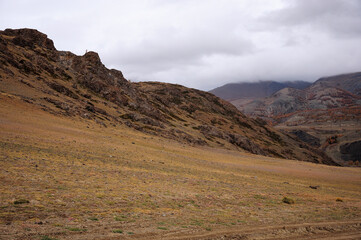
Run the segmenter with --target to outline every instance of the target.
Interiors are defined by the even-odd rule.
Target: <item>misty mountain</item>
[[[254,116],[271,118],[279,120],[282,115],[303,111],[330,110],[346,108],[356,108],[361,106],[361,73],[357,73],[353,73],[334,76],[321,78],[307,88],[303,89],[289,88],[290,87],[284,88],[263,99],[259,99],[237,106],[241,111],[248,115]],[[307,119],[307,121],[311,121],[313,119]],[[342,117],[347,117],[348,115]]]
[[[328,88],[330,87],[342,89],[350,92],[357,95],[361,96],[361,72],[355,72],[357,73],[352,73],[344,74],[321,78],[314,83],[313,87],[319,86],[323,88]]]
[[[289,81],[285,82],[271,81],[260,81],[258,82],[230,83],[214,89],[208,92],[212,93],[221,98],[229,101],[233,101],[239,99],[251,99],[262,98],[267,97],[280,90],[284,88],[289,87],[297,89],[303,89],[309,87],[311,83],[303,81]]]
[[[360,156],[361,151],[358,147],[361,140],[361,72],[351,73],[321,78],[310,86],[304,89],[284,88],[266,98],[246,101],[237,100],[232,102],[240,110],[247,115],[253,117],[258,117],[270,121],[280,129],[294,133],[303,141],[306,136],[308,144],[312,144],[315,142],[312,138],[318,139],[320,143],[319,149],[326,153],[340,164],[345,165],[346,164],[351,166],[355,165],[359,166],[361,162]]]

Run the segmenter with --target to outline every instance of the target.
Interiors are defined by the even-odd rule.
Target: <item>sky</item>
[[[157,81],[174,83],[203,90],[209,90],[230,82],[248,82],[264,80],[289,81],[296,80],[314,81],[321,77],[344,73],[361,71],[361,0],[104,0],[100,1],[64,0],[60,1],[38,0],[0,0],[0,29],[13,28],[34,28],[48,35],[58,50],[70,51],[78,55],[83,55],[87,50],[97,52],[106,67],[121,70],[127,79],[133,81]]]

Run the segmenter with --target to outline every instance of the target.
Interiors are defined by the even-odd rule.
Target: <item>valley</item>
[[[319,149],[326,146],[306,134],[298,131],[299,138],[290,132],[294,130],[290,124],[273,126],[260,118],[251,118],[237,110],[235,106],[209,93],[175,84],[155,82],[132,82],[127,80],[119,70],[105,68],[97,53],[90,51],[81,56],[65,51],[58,51],[51,40],[45,34],[33,29],[6,29],[0,33],[0,240],[115,239],[334,239],[351,239],[361,237],[361,168],[346,168]],[[350,158],[354,151],[358,143],[344,146],[342,151]],[[338,124],[339,130],[353,132],[356,140],[358,131]],[[325,124],[325,129],[314,127],[315,135],[329,130]],[[342,137],[337,137],[326,139],[331,146]]]

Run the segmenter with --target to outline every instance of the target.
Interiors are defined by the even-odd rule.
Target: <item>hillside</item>
[[[101,62],[97,53],[89,52],[82,56],[56,50],[52,41],[36,30],[23,29],[0,31],[0,240],[90,240],[131,239],[216,239],[302,239],[361,238],[361,169],[340,167],[301,161],[287,160],[280,158],[290,156],[295,159],[333,164],[315,150],[290,135],[279,132],[259,119],[253,120],[243,115],[233,106],[209,93],[165,83],[132,83],[126,80],[120,71],[107,69]],[[303,133],[303,139],[309,140],[317,147],[317,140]],[[348,153],[359,145],[347,145],[343,150]]]
[[[361,72],[357,72],[357,73],[344,74],[333,76],[321,78],[314,83],[315,87],[316,85],[320,85],[323,87],[330,87],[339,88],[347,91],[359,96],[361,96]]]
[[[285,88],[275,93],[269,97],[248,102],[238,107],[243,113],[249,116],[262,118],[273,123],[278,129],[291,130],[302,130],[318,138],[321,143],[320,150],[325,151],[331,157],[340,164],[359,165],[361,152],[355,148],[349,152],[340,149],[350,149],[345,146],[356,146],[361,139],[360,135],[361,127],[361,73],[353,73],[321,78],[304,90],[289,88]],[[329,145],[329,139],[333,137],[337,137],[337,141]]]
[[[125,239],[227,239],[330,239],[343,236],[357,238],[361,237],[361,169],[340,167],[274,158],[211,147],[196,145],[192,146],[173,140],[147,134],[122,125],[104,127],[93,120],[77,117],[70,117],[41,110],[37,105],[27,103],[18,96],[0,93],[0,240],[96,240]],[[283,203],[284,196],[293,200],[294,204]]]
[[[257,82],[249,82],[233,83],[227,84],[209,91],[211,93],[225,100],[229,101],[234,102],[242,100],[250,100],[267,97],[280,90],[289,87],[299,89],[303,89],[311,85],[311,83],[303,81],[288,81],[284,82],[270,81],[261,81]]]
[[[330,164],[335,164],[325,156],[306,145],[304,146],[296,139],[276,131],[262,121],[250,119],[241,113],[232,105],[209,93],[177,85],[153,82],[133,83],[126,80],[121,72],[113,69],[109,70],[103,65],[97,53],[93,52],[88,52],[82,56],[78,56],[70,52],[56,50],[52,41],[44,34],[32,29],[24,29],[14,30],[9,29],[0,32],[0,47],[1,51],[0,60],[0,89],[2,94],[7,94],[20,98],[25,102],[53,114],[73,118],[90,119],[104,127],[125,125],[130,128],[152,135],[160,136],[193,145],[211,146],[238,150],[251,153],[277,157]]]

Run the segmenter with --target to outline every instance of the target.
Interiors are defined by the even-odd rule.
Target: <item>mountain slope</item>
[[[307,146],[299,147],[301,142],[289,136],[281,133],[268,126],[263,121],[250,119],[241,113],[232,105],[209,93],[177,85],[161,83],[131,83],[125,79],[120,71],[106,68],[101,62],[97,52],[88,52],[82,56],[78,56],[70,52],[56,50],[52,41],[44,34],[32,29],[24,29],[14,30],[9,29],[0,32],[0,87],[1,93],[17,97],[48,112],[73,118],[90,119],[95,121],[104,127],[122,125],[150,134],[164,137],[190,144],[214,146],[232,149],[270,156],[331,164],[335,164],[330,159]]]
[[[285,239],[336,237],[343,233],[355,237],[354,231],[361,232],[361,169],[345,168],[267,157],[231,150],[202,146],[191,146],[175,141],[143,133],[122,125],[104,127],[89,119],[55,115],[40,109],[37,105],[28,103],[11,94],[0,93],[0,207],[0,240],[25,239],[29,240],[50,239],[85,239],[89,240],[130,239],[210,239],[280,238]],[[287,204],[282,201],[285,196],[294,200],[295,204]]]
[[[209,91],[210,92],[223,99],[230,101],[235,101],[239,99],[251,99],[262,98],[267,97],[280,90],[287,87],[290,87],[298,89],[303,89],[311,85],[311,83],[302,81],[290,81],[286,82],[268,81],[259,81],[261,82],[237,83],[233,83],[227,84]]]
[[[361,72],[357,72],[355,73],[343,74],[339,75],[321,78],[314,83],[313,85],[315,86],[320,85],[323,87],[330,87],[342,89],[350,92],[356,95],[357,95],[361,96]]]

